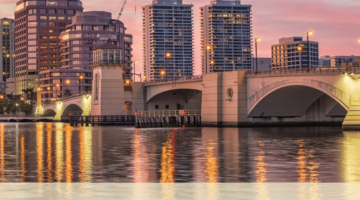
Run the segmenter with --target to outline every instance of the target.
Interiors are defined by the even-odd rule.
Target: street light
[[[57,90],[56,94],[57,98],[59,97],[58,93],[60,89],[60,84],[56,84],[56,89],[57,87],[56,92]]]
[[[211,60],[210,63],[212,66],[214,72],[214,66],[213,66],[215,63],[215,61]]]
[[[20,97],[20,100],[23,101],[26,99],[24,97]]]
[[[205,59],[204,57],[205,63],[203,64],[205,64],[204,68],[205,74],[208,73],[208,59],[209,61],[208,56],[208,51],[212,50],[211,49],[211,47],[212,46],[208,45],[204,48],[206,48],[205,51]]]
[[[171,57],[171,53],[166,53],[165,64],[166,62],[166,67],[165,71],[167,72],[168,70],[167,71],[168,66],[168,62],[167,59]],[[165,80],[167,80],[167,74],[166,72],[165,75]]]
[[[255,38],[255,47],[256,61],[256,70],[255,71],[259,70],[258,69],[258,64],[257,49],[257,43],[261,41],[261,39],[262,38],[259,37]]]
[[[81,83],[84,78],[84,76],[80,74],[79,79],[79,95],[81,92],[82,87],[81,89]]]
[[[135,60],[134,63],[134,78],[133,82],[135,82],[136,76],[135,77],[136,73],[136,63],[139,61]]]
[[[307,31],[307,43],[308,57],[308,67],[311,68],[310,57],[310,50],[309,37],[313,35],[313,31],[312,30],[308,30],[310,31]]]
[[[302,51],[304,49],[300,46],[298,46],[297,50],[300,51]]]

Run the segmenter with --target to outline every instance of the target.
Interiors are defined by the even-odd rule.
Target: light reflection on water
[[[229,128],[152,129],[140,129],[113,127],[72,127],[67,124],[57,123],[11,124],[0,124],[0,182],[123,182],[149,183],[205,182],[213,184],[207,185],[216,191],[218,182],[307,182],[311,183],[330,182],[360,182],[360,133],[354,132],[342,132],[340,128],[251,128],[247,129]],[[163,192],[171,196],[172,187],[164,184]],[[259,190],[266,194],[266,187],[259,185]]]

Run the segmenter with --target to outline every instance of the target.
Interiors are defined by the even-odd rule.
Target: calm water
[[[342,132],[340,128],[250,128],[246,129],[230,128],[145,129],[110,127],[72,127],[67,124],[57,123],[16,124],[2,123],[0,127],[0,182],[119,182],[123,183],[138,182],[360,182],[360,132]]]

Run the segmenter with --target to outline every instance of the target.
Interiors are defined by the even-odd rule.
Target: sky
[[[307,30],[313,30],[314,34],[310,39],[319,42],[319,48],[320,56],[327,55],[359,55],[360,45],[358,41],[360,38],[360,0],[241,0],[242,4],[247,5],[252,5],[253,25],[253,37],[261,37],[261,41],[258,45],[258,57],[271,57],[271,45],[277,43],[280,38],[284,37],[301,36],[305,39]],[[151,4],[152,0],[128,0],[124,11],[120,20],[124,22],[128,33],[132,34],[134,39],[133,50],[133,60],[138,60],[136,67],[136,73],[142,73],[143,69],[142,54],[142,12],[141,7],[145,5]],[[195,37],[194,44],[195,51],[194,55],[195,67],[195,74],[201,74],[200,45],[200,40],[195,38],[200,38],[200,7],[211,2],[209,0],[182,0],[186,4],[193,4]],[[117,18],[119,11],[119,5],[124,0],[83,0],[84,11],[107,11],[113,13],[113,18]],[[5,17],[14,18],[15,0],[0,0],[0,17]]]

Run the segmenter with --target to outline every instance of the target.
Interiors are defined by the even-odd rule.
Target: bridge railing
[[[23,119],[28,118],[51,118],[51,119],[54,117],[42,115],[28,114],[0,114],[0,119],[13,118],[25,118]]]
[[[360,71],[360,67],[343,67],[335,68],[337,67],[332,67],[330,68],[315,68],[309,69],[311,68],[301,69],[274,69],[270,70],[252,71],[251,70],[247,71],[247,75],[250,76],[278,76],[299,75],[307,74],[311,75],[332,74],[359,73]]]
[[[84,93],[80,93],[65,97],[59,98],[55,101],[51,102],[47,102],[47,106],[50,105],[54,105],[57,101],[61,101],[73,99],[78,98],[82,96],[88,94],[92,94],[88,92],[82,92]]]
[[[170,116],[187,115],[192,115],[196,116],[201,115],[201,110],[153,110],[149,111],[138,111],[137,116],[141,117],[145,117],[164,116]]]
[[[169,78],[158,80],[144,81],[144,85],[160,84],[165,83],[183,82],[190,81],[195,81],[202,80],[202,75],[198,75],[194,76],[190,76],[175,78]]]

